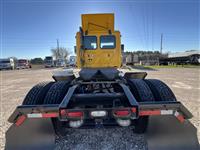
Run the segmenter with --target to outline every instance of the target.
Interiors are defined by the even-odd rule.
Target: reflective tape
[[[178,119],[182,124],[185,120],[184,116],[177,111],[174,113],[174,117],[175,115],[177,119]]]
[[[161,110],[161,115],[173,115],[173,110]]]
[[[54,118],[59,116],[59,114],[57,113],[42,113],[44,114],[40,113],[33,113],[31,114],[27,114],[27,117],[30,118]]]
[[[161,113],[161,111],[159,110],[142,110],[144,111],[140,111],[139,114],[141,116],[145,116],[156,115],[160,115]]]
[[[27,116],[23,115],[21,117],[20,115],[15,123],[15,125],[19,126],[25,121],[26,117]]]
[[[27,117],[30,118],[42,118],[42,114],[40,113],[34,113],[32,114],[27,114]]]
[[[141,116],[145,116],[158,115],[173,115],[174,113],[174,111],[172,110],[143,110],[139,112],[140,117]]]
[[[42,117],[45,118],[54,118],[59,116],[59,114],[57,113],[46,113],[42,114]]]

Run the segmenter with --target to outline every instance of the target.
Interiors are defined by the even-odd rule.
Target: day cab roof
[[[82,14],[81,19],[82,17],[82,29],[84,33],[87,32],[88,34],[93,33],[102,32],[106,32],[111,31],[109,32],[114,32],[114,14],[112,13],[105,13],[101,14]]]

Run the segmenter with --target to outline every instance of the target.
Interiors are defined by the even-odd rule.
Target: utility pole
[[[56,55],[57,58],[55,59],[58,59],[60,53],[59,48],[59,39],[57,39],[57,57]]]
[[[57,39],[57,48],[59,51],[59,39]]]
[[[162,45],[163,41],[163,32],[161,35],[161,41],[160,45],[161,43],[160,48],[160,52],[162,55],[162,49],[163,49]]]

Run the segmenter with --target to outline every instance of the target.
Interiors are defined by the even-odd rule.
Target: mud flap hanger
[[[137,102],[136,98],[133,95],[130,90],[125,84],[121,83],[118,84],[122,87],[122,88],[131,106],[135,108],[136,112],[136,118],[138,118],[141,116],[146,116],[163,115],[174,115],[180,122],[184,122],[185,119],[189,119],[193,117],[191,113],[179,102],[173,102],[169,100],[170,101],[154,102]]]
[[[151,116],[158,115],[173,115],[181,122],[185,121],[183,120],[185,119],[189,119],[193,117],[193,115],[189,112],[187,108],[179,102],[175,102],[168,101],[164,102],[140,102],[139,105],[139,116],[143,116],[147,115]]]
[[[192,117],[191,113],[179,102],[168,102],[156,103],[139,103],[139,111],[138,115],[149,115],[150,117],[149,125],[147,133],[147,139],[149,150],[160,150],[168,145],[174,141],[167,142],[174,133],[176,134],[181,134],[181,136],[178,136],[178,140],[171,138],[175,140],[174,144],[170,149],[175,150],[183,150],[180,148],[183,148],[182,143],[183,141],[186,142],[185,147],[190,147],[185,150],[193,150],[191,149],[197,150],[198,144],[195,127],[187,120],[180,124],[175,117],[171,115],[162,116],[156,112],[163,110],[166,112],[168,110],[173,110],[173,112],[180,112],[184,117],[184,119],[188,119]],[[53,127],[51,120],[51,117],[58,117],[59,113],[59,105],[49,106],[42,105],[44,106],[19,106],[11,116],[9,119],[10,122],[15,123],[17,119],[21,116],[29,117],[29,113],[30,114],[37,118],[24,118],[26,119],[23,123],[18,126],[14,124],[10,127],[6,134],[6,150],[26,149],[26,147],[29,149],[44,149],[46,148],[51,149],[55,149],[55,135]],[[165,144],[165,146],[156,144],[158,137],[161,143]],[[191,140],[187,141],[185,137],[189,137]],[[27,138],[28,135],[32,135],[31,138]],[[41,142],[37,143],[39,138]],[[163,133],[165,131],[168,133]],[[169,126],[170,123],[171,129]],[[174,145],[176,148],[173,148]],[[154,146],[157,145],[157,147]]]

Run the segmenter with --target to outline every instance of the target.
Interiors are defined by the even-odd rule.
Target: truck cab
[[[27,69],[31,68],[31,65],[29,60],[25,59],[19,59],[17,62],[17,67],[15,68],[20,69]]]
[[[121,38],[120,32],[115,30],[114,27],[114,14],[83,14],[82,17],[82,27],[80,27],[80,31],[76,33],[76,46],[77,64],[78,68],[120,68],[121,66],[122,59],[121,55]]]
[[[45,59],[45,68],[54,67],[54,61],[52,56],[46,56]]]
[[[4,59],[0,59],[0,70],[4,69],[8,69],[13,70],[15,68],[15,64],[13,59],[11,58],[2,58]]]

